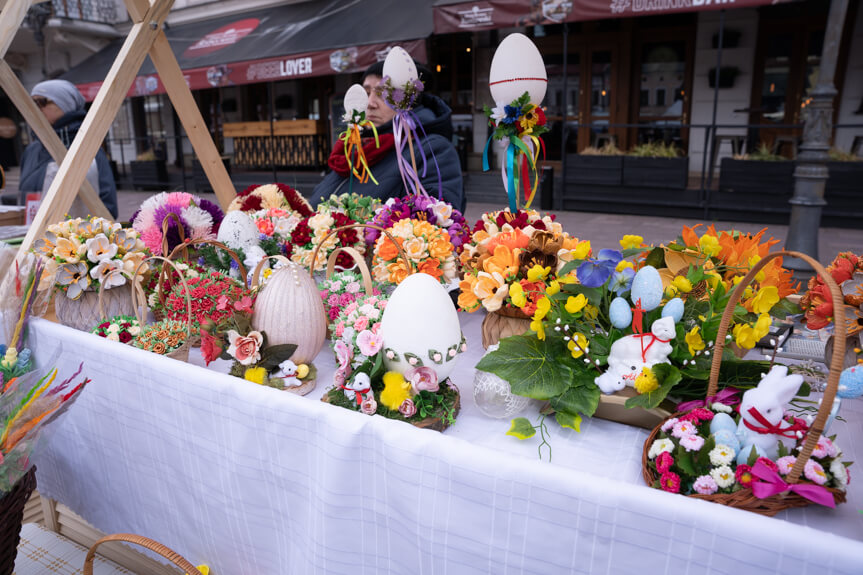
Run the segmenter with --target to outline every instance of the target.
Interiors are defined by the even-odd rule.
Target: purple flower
[[[417,79],[413,81],[414,87],[418,92],[420,92],[424,91],[424,85],[422,81],[418,79]]]
[[[405,100],[405,93],[403,89],[399,88],[395,88],[392,92],[392,99],[396,106],[400,104]]]
[[[209,200],[201,199],[200,202],[199,207],[208,212],[212,216],[214,232],[218,231],[219,225],[223,219],[224,215],[220,207]]]
[[[577,277],[580,283],[586,287],[594,288],[604,285],[614,271],[618,263],[624,258],[620,251],[607,249],[604,249],[599,252],[597,259],[588,259],[581,264],[577,270]]]
[[[423,391],[437,392],[439,389],[438,377],[436,371],[429,367],[414,367],[405,374],[407,378],[411,383],[416,392]]]

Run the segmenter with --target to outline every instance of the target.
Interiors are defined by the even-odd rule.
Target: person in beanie
[[[84,98],[73,84],[64,80],[48,80],[38,84],[31,90],[31,97],[46,117],[67,149],[70,147],[86,114]],[[34,137],[33,141],[27,147],[22,155],[19,188],[22,205],[27,192],[42,192],[47,191],[58,167],[40,140]],[[99,149],[88,171],[87,178],[99,194],[100,198],[114,218],[118,217],[117,192],[108,158],[103,150]]]
[[[464,212],[466,201],[463,190],[463,179],[458,155],[452,143],[453,132],[450,108],[442,99],[424,91],[419,104],[412,110],[422,126],[422,130],[417,129],[428,164],[425,177],[420,177],[423,185],[431,197],[438,198],[438,177],[431,151],[440,169],[442,190],[442,198],[456,209]],[[392,127],[392,120],[395,114],[376,89],[383,77],[383,61],[370,66],[363,75],[362,84],[369,96],[366,118],[374,124],[379,135],[380,147],[376,146],[370,129],[363,132],[363,148],[372,173],[379,185],[370,180],[362,184],[354,180],[349,191],[383,200],[405,196],[410,191],[405,189],[398,167]],[[332,171],[317,185],[310,199],[313,206],[335,194],[349,192],[348,180],[350,169],[345,158],[343,142],[338,141],[329,158],[328,164]],[[417,65],[421,81],[428,82],[431,73],[421,65]],[[422,169],[421,163],[418,159],[420,173]]]

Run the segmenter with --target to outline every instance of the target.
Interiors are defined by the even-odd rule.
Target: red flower
[[[656,466],[657,470],[660,474],[664,474],[668,472],[674,463],[673,457],[667,452],[663,452],[656,458]]]
[[[741,486],[746,487],[751,487],[754,478],[753,477],[750,466],[743,464],[739,464],[735,471],[735,479]]]
[[[132,340],[132,336],[126,331],[123,331],[119,333],[119,341],[123,343],[127,343]]]
[[[661,475],[660,480],[660,485],[663,490],[673,493],[679,493],[681,481],[679,475],[670,471]]]
[[[237,195],[240,197],[244,197],[247,196],[260,186],[261,185],[254,184],[249,186]]]
[[[297,190],[285,184],[277,183],[276,185],[285,197],[290,207],[304,217],[309,217],[314,213],[309,205]]]
[[[312,234],[310,226],[308,224],[308,217],[297,224],[291,236],[291,243],[298,246],[304,246],[311,242]]]
[[[218,296],[222,291],[221,287],[219,285],[213,284],[206,288],[207,292],[207,295],[214,296]]]
[[[196,299],[200,299],[204,297],[207,293],[206,289],[203,287],[197,287],[191,290],[191,296]]]
[[[201,335],[202,340],[201,343],[201,352],[207,366],[208,365],[220,356],[223,350],[219,345],[220,342],[208,332],[202,330]]]
[[[240,207],[241,211],[256,211],[262,209],[262,201],[260,197],[253,195],[248,195],[243,201]]]
[[[771,460],[767,458],[763,457],[759,457],[756,461],[756,463],[760,462],[769,469],[773,471],[778,473],[779,469],[777,465]]]
[[[543,109],[539,106],[537,106],[534,111],[537,117],[537,125],[541,126],[545,125],[547,121],[546,116]]]
[[[340,252],[336,259],[336,265],[346,269],[353,267],[355,262],[351,256],[346,253]]]
[[[110,322],[105,322],[99,325],[100,330],[101,329],[106,329],[110,326]]]
[[[691,411],[691,415],[693,415],[700,421],[711,421],[714,417],[714,413],[708,409],[702,408],[697,408]]]

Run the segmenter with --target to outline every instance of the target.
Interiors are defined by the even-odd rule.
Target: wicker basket
[[[31,466],[29,470],[20,478],[10,491],[0,498],[0,575],[11,575],[13,572],[24,512],[24,508],[30,496],[36,485],[35,466]]]
[[[181,270],[169,259],[158,256],[152,256],[143,260],[139,264],[134,271],[132,284],[134,285],[133,292],[134,310],[139,323],[143,327],[146,323],[146,318],[145,316],[147,308],[146,298],[142,286],[143,276],[140,281],[136,281],[141,273],[141,269],[146,262],[153,261],[162,261],[164,271],[164,264],[169,265],[177,273],[184,288],[187,306],[187,315],[188,319],[186,325],[187,337],[181,347],[165,355],[168,357],[182,361],[188,361],[192,335],[191,330],[192,318],[190,290],[184,278]]]
[[[90,548],[86,556],[83,571],[83,575],[93,575],[95,557],[97,549],[101,544],[114,541],[118,542],[131,543],[138,545],[167,559],[174,565],[182,569],[186,575],[202,575],[201,571],[179,554],[167,547],[157,542],[142,536],[131,534],[114,534],[103,537],[94,543]]]
[[[520,310],[508,308],[504,307],[497,311],[488,313],[482,323],[482,337],[483,347],[487,350],[490,346],[498,344],[500,340],[511,336],[525,334],[530,328],[531,319]]]
[[[121,315],[132,315],[134,311],[131,291],[129,287],[125,285],[116,287],[106,290],[104,297],[99,293],[103,290],[100,283],[100,290],[86,290],[74,301],[61,292],[55,292],[54,304],[56,316],[59,322],[64,325],[82,331],[88,331],[105,319]]]
[[[758,262],[735,288],[722,316],[713,354],[707,397],[716,395],[720,368],[727,332],[735,309],[745,290],[762,268],[776,258],[785,256],[802,259],[811,265],[824,279],[831,291],[834,307],[837,338],[834,353],[830,360],[828,382],[815,420],[810,427],[803,448],[792,469],[784,479],[790,485],[809,482],[800,480],[803,470],[823,432],[835,398],[844,356],[845,338],[844,308],[841,291],[827,271],[814,259],[802,253],[790,251],[771,253]],[[751,489],[742,489],[730,494],[717,493],[712,495],[692,494],[688,496],[770,516],[786,509],[809,506],[812,502],[791,491],[761,499],[756,497]],[[650,468],[648,454],[650,447],[661,431],[661,424],[654,428],[644,444],[642,462],[644,479],[648,486],[653,486],[658,478],[654,471]],[[845,492],[831,487],[829,491],[837,504],[845,502]]]

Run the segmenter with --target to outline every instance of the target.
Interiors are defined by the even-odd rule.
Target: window
[[[641,89],[640,92],[640,106],[644,107],[649,106],[649,90],[645,89]]]
[[[656,91],[655,105],[658,107],[665,106],[665,102],[666,92],[665,88],[657,88]]]

